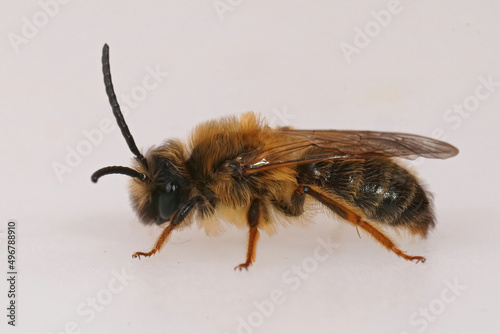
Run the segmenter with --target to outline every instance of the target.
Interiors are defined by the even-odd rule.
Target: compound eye
[[[164,191],[159,192],[158,199],[158,213],[161,219],[165,221],[168,221],[177,208],[179,204],[179,200],[178,186],[172,183],[168,183],[166,186]]]

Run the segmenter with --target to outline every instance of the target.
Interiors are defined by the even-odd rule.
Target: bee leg
[[[244,269],[248,270],[248,267],[255,261],[256,247],[257,242],[259,238],[258,224],[261,213],[261,208],[260,201],[255,199],[250,206],[247,216],[249,226],[248,245],[246,257],[246,261],[243,263],[235,267],[234,270],[240,270]]]
[[[349,221],[355,224],[363,229],[370,234],[381,244],[390,251],[403,258],[410,261],[422,262],[422,263],[426,261],[426,258],[421,256],[411,256],[400,250],[396,244],[388,237],[379,230],[370,224],[351,212],[347,212],[350,216]]]
[[[195,197],[180,206],[180,208],[173,213],[170,224],[164,229],[159,237],[156,242],[154,246],[150,251],[146,253],[142,252],[137,252],[132,255],[133,258],[139,258],[139,260],[141,256],[149,257],[160,251],[160,250],[168,239],[172,231],[186,218],[189,213],[200,200],[201,202],[201,197]]]
[[[377,241],[388,250],[405,259],[410,261],[425,262],[427,258],[420,256],[411,256],[402,251],[398,247],[389,237],[372,225],[362,219],[362,217],[351,210],[343,206],[337,202],[327,194],[322,193],[320,189],[313,189],[308,186],[303,186],[304,191],[318,200],[334,212],[357,227],[360,227],[368,233]]]
[[[142,252],[137,252],[132,255],[133,258],[138,258],[142,257],[140,256],[149,257],[159,251],[167,240],[168,240],[171,233],[175,228],[178,225],[175,225],[169,224],[162,232],[160,236],[157,240],[154,246],[150,251],[146,253]]]
[[[237,269],[241,271],[243,269],[248,270],[248,267],[255,261],[256,245],[259,238],[259,232],[257,228],[258,227],[251,227],[249,232],[248,245],[247,253],[245,262],[236,266],[233,270],[237,270]]]

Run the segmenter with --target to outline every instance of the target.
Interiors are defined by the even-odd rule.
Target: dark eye
[[[168,221],[179,205],[180,197],[178,190],[178,186],[173,183],[168,183],[163,190],[158,193],[158,213],[161,219],[165,221]]]

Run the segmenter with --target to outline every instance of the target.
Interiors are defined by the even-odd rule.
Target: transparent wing
[[[242,160],[242,164],[248,174],[269,169],[327,160],[352,158],[353,159],[384,158],[396,157],[413,160],[418,157],[441,159],[452,157],[458,154],[458,149],[451,145],[441,141],[417,135],[401,133],[368,131],[320,130],[298,130],[286,128],[278,128],[273,132],[280,140],[276,143],[247,154]],[[303,153],[298,158],[299,152]],[[313,151],[308,149],[315,148]]]

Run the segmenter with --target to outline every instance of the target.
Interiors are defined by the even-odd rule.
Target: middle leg
[[[259,234],[258,227],[259,221],[262,215],[262,208],[261,201],[257,199],[254,199],[249,208],[247,215],[248,223],[250,228],[248,238],[248,245],[247,249],[246,260],[244,263],[240,264],[234,268],[240,270],[244,269],[248,270],[248,267],[255,261],[256,247],[257,242],[259,238]]]

